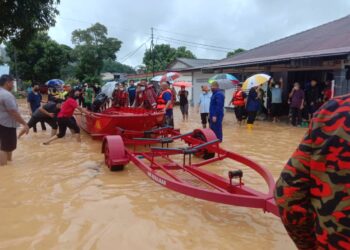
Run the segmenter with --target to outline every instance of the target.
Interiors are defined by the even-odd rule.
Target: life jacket
[[[166,107],[167,101],[166,102],[163,98],[163,96],[166,92],[171,94],[172,98],[173,96],[173,94],[171,90],[169,89],[166,90],[161,92],[162,93],[158,96],[157,101],[157,109],[164,109]],[[171,103],[168,107],[168,109],[172,109],[173,108],[173,104],[171,101]]]
[[[244,106],[245,104],[243,92],[241,89],[240,91],[236,91],[234,94],[233,99],[233,105],[236,106]]]

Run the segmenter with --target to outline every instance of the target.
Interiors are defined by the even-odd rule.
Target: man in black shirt
[[[187,90],[186,91],[184,86],[181,86],[181,90],[178,93],[178,95],[180,99],[180,109],[183,116],[183,121],[188,121],[188,107],[189,109],[188,102],[188,94],[189,94]]]
[[[308,111],[309,119],[310,120],[315,112],[320,108],[322,100],[321,92],[317,82],[316,80],[312,80],[311,82],[311,86],[310,88],[306,90],[306,103]]]
[[[61,103],[49,102],[43,106],[38,109],[33,113],[31,118],[27,124],[29,128],[29,129],[35,126],[36,123],[41,122],[45,122],[51,126],[52,130],[52,135],[56,135],[58,126],[57,123],[57,115],[59,112],[61,107]],[[18,135],[18,139],[26,132],[23,128]]]

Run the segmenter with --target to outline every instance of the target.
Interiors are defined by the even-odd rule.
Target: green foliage
[[[32,81],[28,80],[30,81],[22,81],[22,86],[24,90],[25,90],[32,85]]]
[[[133,74],[137,72],[132,67],[121,63],[113,60],[109,58],[110,59],[103,60],[103,65],[102,72],[107,72],[124,73]]]
[[[71,48],[65,45],[61,45],[54,41],[45,33],[40,32],[34,36],[32,40],[23,48],[16,48],[16,45],[13,41],[6,43],[6,49],[7,53],[10,58],[10,62],[9,62],[12,72],[15,67],[15,58],[17,55],[17,66],[19,77],[24,80],[30,80],[33,82],[38,82],[43,83],[50,79],[56,78],[60,78],[61,74],[61,70],[70,60]]]
[[[239,48],[235,50],[227,53],[226,58],[229,58],[234,56],[238,54],[247,51],[245,49]]]
[[[60,0],[22,0],[18,1],[10,0],[5,1],[0,1],[0,44],[6,40],[12,40],[14,44],[18,47],[24,46],[38,31],[43,31],[48,29],[55,24],[55,18],[58,13],[57,4],[59,4]]]
[[[83,82],[91,83],[95,84],[96,83],[101,84],[102,82],[102,80],[100,76],[99,75],[97,76],[86,76],[83,80]]]
[[[76,63],[69,63],[67,64],[62,66],[61,70],[60,71],[60,79],[65,80],[71,78],[75,78],[76,70],[77,68]]]
[[[184,58],[196,58],[193,53],[189,50],[186,49],[186,47],[179,47],[176,49],[167,44],[161,44],[159,45],[155,45],[154,48],[154,54],[153,56],[151,50],[147,49],[144,55],[143,62],[146,66],[147,71],[150,72],[153,70],[153,63],[152,61],[154,56],[154,71],[161,71],[166,69],[168,65],[176,59],[181,57]]]
[[[75,86],[79,84],[79,80],[73,77],[70,77],[65,79],[65,84],[69,84],[74,87]]]
[[[185,58],[196,59],[195,55],[189,50],[187,50],[185,46],[180,46],[182,47],[178,47],[176,51],[176,58]]]
[[[72,36],[72,41],[76,46],[74,50],[74,55],[78,61],[76,71],[76,77],[81,80],[92,78],[98,78],[100,74],[103,67],[103,60],[108,59],[115,60],[117,51],[119,51],[122,42],[115,38],[107,37],[107,28],[101,24],[97,23],[86,30],[77,30],[73,31]]]

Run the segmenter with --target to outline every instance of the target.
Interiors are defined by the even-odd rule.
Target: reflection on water
[[[76,143],[70,136],[49,146],[40,145],[50,135],[48,131],[29,134],[21,140],[13,162],[8,166],[0,169],[0,212],[1,216],[0,231],[0,249],[283,249],[295,249],[278,218],[258,210],[218,204],[191,198],[163,188],[149,179],[140,171],[131,164],[126,167],[125,171],[112,173],[104,166],[103,157],[100,153],[100,142],[91,140],[88,135],[83,136],[81,144]],[[258,124],[253,131],[247,131],[244,127],[240,128],[233,123],[233,114],[228,113],[225,119],[224,140],[223,147],[248,156],[266,166],[276,179],[282,167],[300,140],[305,130],[262,123]],[[177,111],[177,124],[184,133],[200,126],[198,114],[192,113],[190,122],[182,123]],[[264,191],[263,180],[251,171],[245,171],[244,181]],[[226,163],[208,167],[224,174],[237,163]]]

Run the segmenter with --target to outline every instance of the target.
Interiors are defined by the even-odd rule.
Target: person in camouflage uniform
[[[284,226],[299,249],[350,249],[350,95],[331,99],[316,113],[311,122],[307,134],[283,170],[279,179],[276,184],[275,198]]]

